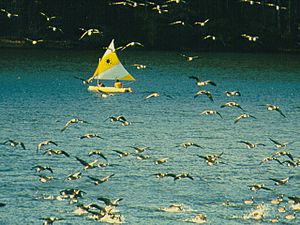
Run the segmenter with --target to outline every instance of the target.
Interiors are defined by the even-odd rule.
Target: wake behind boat
[[[99,61],[97,68],[92,77],[88,79],[88,83],[92,82],[93,80],[97,80],[97,85],[93,86],[91,84],[88,88],[89,91],[96,92],[104,92],[109,93],[120,92],[132,92],[132,89],[129,87],[123,87],[121,82],[117,82],[120,81],[134,81],[135,79],[124,67],[121,63],[117,56],[116,51],[114,45],[114,39],[113,39],[110,44],[103,56]],[[114,87],[108,87],[100,85],[99,84],[99,80],[113,80],[117,81]]]

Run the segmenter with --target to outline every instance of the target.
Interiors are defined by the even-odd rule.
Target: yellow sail
[[[129,74],[129,73],[124,67],[119,60],[115,51],[114,45],[114,41],[113,39],[108,48],[104,54],[101,60],[99,61],[98,66],[92,77],[92,79],[113,80],[117,79],[122,80],[135,80],[133,76]]]

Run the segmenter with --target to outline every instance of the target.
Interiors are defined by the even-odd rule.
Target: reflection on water
[[[30,224],[41,224],[44,217],[53,216],[64,218],[61,224],[69,224],[96,223],[84,217],[77,217],[72,212],[77,204],[70,204],[67,200],[61,201],[39,200],[42,195],[59,195],[60,191],[69,188],[78,188],[86,192],[79,203],[91,203],[104,204],[96,197],[123,198],[118,208],[128,224],[182,224],[201,213],[206,215],[209,224],[250,224],[242,218],[254,211],[257,204],[265,203],[266,211],[262,224],[277,216],[288,224],[299,224],[298,218],[289,222],[283,217],[291,212],[287,196],[299,195],[299,169],[272,161],[260,164],[261,160],[277,151],[289,151],[294,157],[294,161],[299,160],[300,96],[300,73],[299,56],[292,55],[205,53],[199,53],[199,59],[187,62],[176,52],[123,52],[119,57],[127,69],[133,74],[138,81],[130,84],[134,92],[114,96],[103,100],[90,92],[72,76],[88,77],[93,73],[102,52],[3,50],[0,57],[1,107],[1,142],[10,139],[23,141],[27,149],[16,148],[6,145],[0,145],[0,202],[8,204],[0,208],[1,224]],[[89,170],[83,170],[83,166],[74,158],[76,156],[88,162],[98,159],[102,163],[107,163],[103,158],[95,156],[88,157],[88,151],[98,149],[106,156],[111,166]],[[44,151],[36,152],[37,144],[48,139],[58,143],[57,147],[69,153],[70,157],[59,155],[43,155]],[[246,119],[234,125],[234,119],[243,112],[237,108],[220,108],[221,104],[235,100],[245,109],[245,113],[253,114],[257,119]],[[56,178],[46,183],[40,183],[38,173],[30,168],[37,165],[51,166],[53,174],[48,171],[40,173]],[[197,212],[168,213],[157,210],[172,204],[182,204]],[[182,179],[174,181],[173,177],[155,178],[155,173],[190,173],[195,180]],[[197,155],[219,154],[223,152],[221,163],[210,166]],[[189,76],[198,76],[205,80],[209,79],[215,82],[217,86],[197,87]],[[107,117],[123,115],[133,123],[125,128],[118,123],[110,122]],[[76,117],[83,119],[90,123],[71,126],[64,132],[59,132],[67,121]],[[128,146],[150,147],[143,155],[149,155],[149,159],[137,160],[134,149]],[[283,202],[279,205],[287,208],[287,214],[277,212],[278,206],[270,203],[276,196],[284,193]],[[193,97],[199,89],[208,89],[213,95],[214,103],[204,96]],[[261,190],[252,193],[248,186],[256,183],[270,187],[273,191]],[[95,186],[88,176],[101,178],[115,173],[108,181]],[[267,111],[265,104],[279,105],[286,116],[285,118],[275,111]],[[285,185],[276,186],[270,178],[282,179],[290,176],[295,176]],[[277,149],[269,138],[283,142],[291,142],[285,149]],[[82,169],[82,178],[72,181],[66,180],[67,176]],[[85,133],[96,133],[105,139],[79,139]],[[239,141],[247,141],[267,145],[249,149]],[[240,90],[242,97],[226,97],[224,91]],[[206,109],[217,110],[223,118],[213,115],[199,115]],[[204,148],[192,147],[184,148],[178,146],[186,142],[198,143]],[[143,100],[152,90],[161,93],[160,97]],[[147,70],[137,70],[131,65],[135,63],[147,64]],[[119,157],[113,149],[131,153],[128,157]],[[254,205],[244,205],[243,201],[254,196]],[[163,158],[169,158],[166,163],[155,165],[154,161]],[[281,162],[290,159],[282,155],[277,157]],[[223,203],[227,200],[232,204],[227,207]]]

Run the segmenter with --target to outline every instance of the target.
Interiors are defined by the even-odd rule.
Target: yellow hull
[[[112,93],[119,93],[128,92],[132,92],[132,89],[130,88],[123,88],[107,87],[102,87],[94,86],[90,86],[89,85],[88,90],[92,92],[97,92],[95,93],[99,92]]]

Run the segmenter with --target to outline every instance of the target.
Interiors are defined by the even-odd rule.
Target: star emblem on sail
[[[119,79],[117,80],[133,81],[136,79],[131,75],[129,73],[124,67],[120,61],[116,53],[116,51],[114,45],[114,39],[113,39],[110,44],[103,56],[99,62],[97,67],[96,70],[93,75],[89,80],[95,79],[102,80],[114,80]]]

